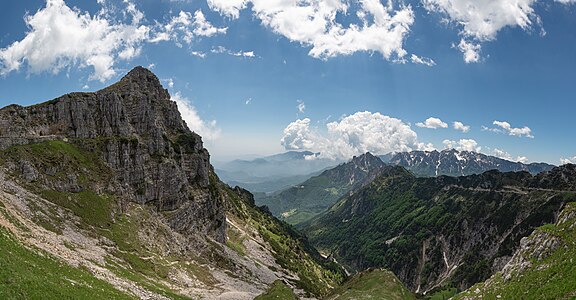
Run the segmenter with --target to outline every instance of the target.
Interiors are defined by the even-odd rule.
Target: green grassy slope
[[[174,240],[168,227],[160,225],[162,216],[151,207],[121,201],[117,196],[101,191],[107,186],[112,174],[100,158],[99,153],[87,151],[80,145],[99,141],[82,140],[78,141],[54,141],[37,144],[13,147],[0,153],[0,165],[16,166],[7,169],[7,175],[14,178],[27,189],[51,203],[27,201],[36,216],[32,221],[48,230],[61,235],[69,222],[89,236],[105,240],[110,246],[104,267],[110,270],[119,277],[126,279],[152,292],[174,299],[187,299],[173,289],[168,274],[177,269],[200,281],[208,287],[217,288],[217,281],[205,265],[215,265],[233,274],[238,266],[224,255],[224,246],[216,243],[208,243],[208,247],[200,253],[182,252],[178,250],[170,251],[170,255],[162,255]],[[228,199],[228,211],[235,221],[255,230],[270,247],[279,265],[298,275],[299,280],[292,283],[311,295],[325,295],[345,277],[343,270],[336,265],[323,259],[308,243],[305,238],[287,224],[279,221],[268,213],[256,207],[252,201],[247,201],[227,186],[223,184],[212,174],[210,190]],[[40,173],[36,180],[23,180],[21,170],[14,162],[26,161],[35,166]],[[229,230],[227,246],[243,256],[248,255],[242,244],[242,237],[235,235],[234,230]],[[70,175],[77,177],[78,192],[58,191],[53,188],[67,183]],[[54,280],[66,280],[59,274],[53,274]],[[57,212],[62,209],[67,213]]]
[[[336,289],[325,299],[332,300],[351,300],[362,299],[367,300],[371,299],[376,300],[408,300],[415,299],[414,295],[410,292],[392,272],[381,269],[372,269],[357,274],[352,277],[341,286]]]
[[[517,253],[515,258],[520,258],[526,264],[525,268],[517,263],[507,270],[498,273],[485,282],[477,284],[453,299],[576,299],[576,203],[569,203],[560,216],[561,224],[547,224],[537,229],[526,241],[526,246]]]
[[[282,191],[269,195],[258,194],[255,200],[258,205],[266,205],[275,216],[293,225],[297,225],[309,220],[324,211],[332,205],[341,197],[352,190],[359,188],[365,183],[370,181],[384,166],[384,163],[378,158],[368,153],[354,158],[349,162],[322,172],[320,175],[312,177],[304,182]]]
[[[551,222],[563,203],[576,200],[576,192],[531,187],[536,180],[544,180],[525,173],[509,173],[489,172],[479,175],[457,178],[444,177],[434,178],[416,178],[398,166],[397,173],[377,178],[371,185],[357,191],[351,196],[343,198],[322,215],[310,221],[305,230],[312,243],[322,251],[331,254],[340,262],[353,269],[360,270],[370,267],[382,267],[393,271],[413,291],[421,287],[420,292],[453,287],[464,289],[491,276],[493,262],[496,257],[510,256],[519,244],[521,238],[528,235],[538,226]]]
[[[278,280],[277,279],[270,287],[266,292],[256,297],[254,300],[298,300],[298,297],[294,293],[290,287]]]
[[[243,196],[227,187],[221,186],[228,194],[229,211],[236,222],[242,222],[244,226],[255,228],[260,236],[270,245],[277,263],[283,267],[297,274],[300,279],[292,283],[312,295],[319,296],[326,295],[331,289],[339,284],[345,277],[344,270],[334,262],[323,259],[309,243],[306,238],[288,224],[277,219],[267,212],[253,205],[251,194],[244,190],[238,190]]]
[[[26,247],[5,229],[0,226],[0,299],[100,299],[136,299],[136,298],[116,289],[108,283],[98,279],[85,269],[72,267],[45,252],[30,247]]]

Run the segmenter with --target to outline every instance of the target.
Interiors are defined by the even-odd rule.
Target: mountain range
[[[554,222],[566,203],[576,201],[576,165],[565,165],[534,176],[527,172],[514,172],[502,173],[496,170],[464,177],[452,177],[442,176],[431,178],[416,177],[401,166],[390,167],[369,184],[342,198],[326,211],[301,226],[313,244],[325,255],[332,257],[352,270],[361,270],[372,267],[383,267],[392,271],[415,293],[429,293],[442,288],[455,288],[462,291],[476,283],[486,279],[509,262],[521,239],[527,236],[537,227]]]
[[[378,173],[386,165],[378,158],[369,153],[352,158],[350,162],[344,163],[334,168],[325,171],[320,174],[294,186],[282,191],[268,195],[256,194],[255,199],[257,204],[267,206],[273,214],[282,220],[292,224],[297,224],[307,220],[325,210],[333,204],[341,197],[352,190],[359,188],[373,180]]]
[[[288,152],[272,155],[251,160],[235,160],[224,163],[219,163],[216,167],[216,172],[223,181],[233,186],[237,185],[247,189],[254,193],[268,193],[285,189],[302,182],[311,177],[317,175],[323,170],[330,168],[341,162],[338,161],[318,158],[319,153],[315,153],[308,151],[288,151]]]
[[[256,202],[260,205],[266,205],[275,216],[294,225],[306,221],[327,209],[345,194],[353,191],[364,184],[370,182],[382,169],[383,165],[400,166],[420,177],[431,177],[443,175],[452,176],[462,176],[482,173],[491,170],[498,170],[502,172],[525,171],[535,174],[545,171],[551,170],[554,166],[543,163],[526,164],[509,161],[475,152],[451,150],[425,152],[421,151],[414,151],[383,155],[376,157],[369,153],[354,158],[350,161],[328,170],[283,190],[269,194],[255,193]]]
[[[418,176],[430,177],[443,175],[452,176],[462,176],[478,174],[491,170],[498,170],[502,172],[506,172],[527,171],[533,174],[551,170],[554,166],[546,163],[534,163],[526,164],[519,162],[515,162],[471,151],[460,151],[453,149],[438,151],[416,151],[395,153],[379,156],[385,163],[401,166],[409,170]]]

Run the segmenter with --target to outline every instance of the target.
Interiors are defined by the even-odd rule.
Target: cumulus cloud
[[[517,0],[513,1],[509,0],[422,0],[425,9],[431,12],[436,12],[444,15],[446,21],[457,24],[461,29],[460,34],[462,38],[457,47],[463,54],[464,58],[467,63],[480,61],[480,43],[495,40],[499,31],[506,27],[519,27],[525,30],[531,30],[534,24],[541,24],[540,18],[535,12],[533,7],[537,0]]]
[[[191,44],[196,37],[210,37],[219,34],[224,34],[227,32],[227,28],[217,28],[207,21],[202,11],[198,10],[192,15],[190,12],[180,11],[177,16],[173,16],[167,24],[158,24],[159,30],[154,31],[154,35],[148,42],[156,43],[164,41],[174,41],[178,47],[183,47],[182,43]]]
[[[444,140],[443,143],[446,149],[455,149],[459,151],[463,151],[480,152],[482,148],[478,144],[475,140],[471,139],[461,139],[458,141],[448,140]]]
[[[89,67],[93,69],[90,80],[106,81],[116,75],[115,67],[119,61],[127,61],[139,56],[143,45],[148,42],[154,43],[171,40],[181,47],[183,43],[190,44],[197,37],[208,37],[226,33],[227,28],[217,28],[207,21],[201,10],[197,10],[194,14],[182,11],[165,24],[156,22],[153,26],[142,24],[146,17],[131,0],[122,0],[124,7],[120,9],[104,0],[96,1],[102,7],[94,16],[87,12],[83,12],[78,9],[67,6],[64,0],[46,0],[46,6],[33,14],[25,16],[24,21],[29,29],[24,38],[0,50],[0,75],[6,75],[27,66],[27,72],[35,74],[45,72],[58,73],[62,70],[72,67],[85,68]],[[242,53],[246,56],[254,55],[249,53]]]
[[[82,67],[92,67],[95,71],[91,74],[90,79],[106,80],[117,74],[113,67],[117,60],[129,60],[139,55],[141,43],[147,39],[150,30],[148,26],[138,24],[144,17],[131,2],[127,1],[128,11],[132,16],[132,22],[128,24],[108,20],[104,12],[91,16],[88,12],[84,12],[68,7],[63,0],[47,0],[46,6],[32,15],[27,15],[24,20],[29,30],[21,41],[16,41],[7,47],[0,49],[0,74],[5,75],[11,72],[20,70],[21,66],[26,64],[30,73],[37,73],[46,72],[59,73],[62,69],[72,65]]]
[[[523,156],[518,156],[515,158],[509,153],[503,150],[496,148],[494,148],[490,154],[497,157],[507,160],[516,162],[527,163],[528,161],[527,157]]]
[[[414,14],[412,8],[404,5],[396,6],[390,1],[383,5],[380,0],[366,0],[358,1],[359,8],[356,12],[359,22],[346,25],[339,23],[337,19],[337,14],[347,14],[349,9],[349,1],[340,0],[320,1],[281,1],[259,0],[208,0],[208,4],[211,9],[233,19],[238,18],[241,10],[251,7],[254,16],[260,20],[262,24],[291,41],[300,43],[311,48],[309,53],[312,57],[324,59],[340,55],[348,55],[358,52],[378,52],[386,59],[401,60],[407,53],[403,46],[405,40],[414,21]]]
[[[409,125],[398,119],[383,115],[379,113],[373,113],[365,111],[344,117],[339,121],[328,123],[325,128],[310,128],[311,119],[306,118],[292,122],[285,129],[281,144],[288,150],[312,150],[320,152],[320,157],[329,159],[346,160],[355,155],[359,155],[368,152],[375,154],[385,154],[391,152],[399,152],[417,150],[434,150],[432,145],[419,142],[416,134]]]
[[[480,55],[481,45],[476,43],[466,41],[465,39],[461,39],[460,43],[457,46],[453,45],[453,47],[454,47],[461,51],[463,54],[464,61],[467,63],[474,63],[479,62],[480,58]]]
[[[305,101],[299,100],[297,100],[297,108],[300,113],[304,113],[306,108],[306,106],[304,102]]]
[[[429,58],[421,57],[418,56],[412,53],[411,58],[412,63],[418,64],[422,64],[428,66],[434,66],[436,65],[435,61]]]
[[[423,128],[435,129],[442,128],[448,128],[448,124],[442,121],[441,119],[433,117],[431,117],[427,119],[426,118],[425,122],[420,122],[416,123],[416,126]]]
[[[243,50],[238,51],[234,51],[230,50],[225,47],[221,46],[218,46],[213,48],[210,52],[216,54],[227,54],[232,56],[250,58],[255,58],[256,56],[254,52],[252,51],[241,51]]]
[[[285,149],[290,150],[302,150],[313,149],[315,146],[315,140],[318,140],[318,137],[312,132],[310,128],[310,124],[311,120],[308,118],[297,120],[289,124],[284,130],[284,135],[281,140],[281,145],[285,147]]]
[[[234,19],[238,18],[241,10],[243,10],[248,5],[248,0],[206,0],[210,8],[222,14]]]
[[[217,127],[216,120],[206,121],[202,119],[196,109],[189,100],[181,95],[181,93],[177,92],[172,96],[172,100],[175,101],[182,116],[182,117],[190,129],[195,132],[202,136],[204,140],[212,141],[218,139],[221,133],[221,129]]]
[[[190,54],[197,57],[201,58],[205,58],[206,57],[206,53],[199,51],[191,51]]]
[[[509,122],[503,121],[499,121],[495,120],[492,124],[498,126],[495,128],[490,128],[485,126],[481,126],[483,130],[488,131],[499,133],[505,133],[512,136],[534,138],[534,137],[530,128],[526,126],[519,128],[515,128],[511,126]]]
[[[465,126],[462,122],[456,121],[454,122],[453,123],[453,127],[454,129],[462,132],[465,133],[469,132],[470,128],[470,126],[466,125]]]

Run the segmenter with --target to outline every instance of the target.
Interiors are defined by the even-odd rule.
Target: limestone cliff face
[[[112,179],[105,188],[129,201],[155,206],[160,212],[166,212],[167,223],[177,231],[206,234],[222,242],[225,238],[225,211],[222,197],[211,186],[211,168],[208,151],[204,148],[201,137],[190,130],[182,119],[175,102],[170,100],[170,96],[153,73],[143,67],[136,67],[118,82],[109,87],[93,93],[72,93],[44,103],[27,107],[13,105],[0,109],[0,150],[16,145],[56,139],[64,139],[100,154],[112,171]],[[47,187],[62,190],[73,190],[77,183]],[[35,166],[27,165],[24,169],[30,174],[36,174]]]

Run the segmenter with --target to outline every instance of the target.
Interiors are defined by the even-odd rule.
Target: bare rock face
[[[142,67],[136,67],[118,82],[102,90],[92,93],[71,93],[47,102],[27,107],[13,105],[0,109],[0,151],[15,145],[63,139],[99,153],[113,172],[108,189],[126,200],[155,206],[160,212],[166,212],[167,223],[177,231],[206,234],[221,242],[225,242],[225,213],[223,200],[211,186],[215,183],[210,180],[211,168],[208,151],[203,147],[202,138],[190,130],[182,119],[175,102],[170,100],[170,96],[153,73]],[[24,164],[25,177],[31,179],[38,176],[33,167]]]

